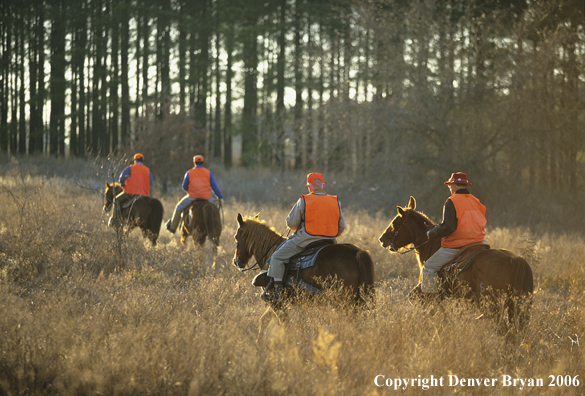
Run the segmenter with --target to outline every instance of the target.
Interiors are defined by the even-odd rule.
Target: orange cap
[[[307,185],[314,183],[324,183],[324,178],[321,173],[314,172],[307,175]]]
[[[193,161],[194,163],[199,162],[204,162],[204,157],[201,155],[196,155],[193,157]]]
[[[140,153],[136,153],[133,158],[136,161],[144,161],[144,156]]]

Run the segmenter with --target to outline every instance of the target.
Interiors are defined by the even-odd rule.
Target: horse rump
[[[364,304],[372,309],[375,307],[376,299],[374,284],[374,265],[370,254],[364,250],[359,250],[356,255],[356,260],[358,264],[359,278],[360,287],[359,294],[361,301],[358,303]]]
[[[533,287],[533,275],[531,267],[523,257],[519,256],[515,256],[510,259],[510,264],[512,268],[513,281],[512,288],[512,295],[508,304],[508,309],[509,319],[511,323],[519,333],[523,331],[529,322],[531,315]]]
[[[156,245],[157,241],[159,235],[164,213],[164,208],[160,200],[153,198],[149,198],[149,204],[151,209],[151,213],[147,220],[146,230],[153,245]]]
[[[219,213],[219,209],[212,203],[208,203],[203,206],[203,214],[205,225],[207,231],[207,235],[210,239],[215,247],[219,246],[219,240],[221,232],[221,225]]]

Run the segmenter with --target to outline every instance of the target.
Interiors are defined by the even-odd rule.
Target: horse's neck
[[[421,267],[439,248],[441,239],[433,239],[429,240],[426,234],[427,230],[431,229],[436,225],[429,220],[429,224],[425,221],[421,224],[420,228],[421,232],[417,233],[414,244],[420,248],[416,248],[417,258]]]
[[[285,241],[285,238],[276,234],[275,233],[275,237],[268,238],[269,243],[265,245],[258,245],[253,253],[256,260],[261,269],[267,269],[267,261],[281,244]]]
[[[432,239],[427,243],[426,243],[416,250],[418,262],[421,267],[440,247],[441,245],[440,243],[441,239]],[[426,239],[426,234],[425,237]]]

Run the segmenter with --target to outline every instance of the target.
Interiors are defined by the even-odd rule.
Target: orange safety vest
[[[189,197],[195,199],[200,198],[207,199],[211,198],[212,192],[210,182],[210,171],[207,169],[202,167],[200,168],[193,168],[189,170],[189,182],[188,193]]]
[[[315,236],[320,236],[332,238],[337,236],[339,231],[339,227],[340,211],[337,196],[329,195],[323,195],[310,194],[302,196],[305,202],[305,231],[309,234]]]
[[[131,172],[130,177],[127,178],[124,185],[124,190],[126,193],[134,195],[149,196],[150,188],[150,174],[149,170],[145,165],[141,164],[132,164],[130,166]]]
[[[470,194],[455,194],[449,198],[455,206],[458,225],[456,230],[449,236],[442,238],[442,246],[448,248],[458,248],[472,243],[484,241],[485,235],[485,226],[487,222],[485,216],[486,208],[477,198]]]

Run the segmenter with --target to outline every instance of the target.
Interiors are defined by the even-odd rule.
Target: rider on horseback
[[[223,207],[223,197],[216,183],[212,173],[204,167],[204,157],[201,155],[195,155],[193,158],[194,167],[187,171],[184,177],[182,188],[187,193],[176,206],[172,217],[165,225],[168,231],[174,234],[180,222],[182,213],[191,206],[196,199],[204,199],[214,204],[216,204],[212,193],[212,189],[219,199],[219,207]]]
[[[315,241],[326,239],[333,239],[342,234],[346,227],[344,219],[337,196],[329,195],[324,191],[324,177],[319,173],[314,172],[307,175],[307,186],[310,194],[301,196],[289,213],[286,222],[288,227],[295,231],[272,255],[269,260],[270,264],[268,275],[274,279],[274,288],[273,293],[263,294],[263,298],[270,302],[278,303],[282,302],[283,290],[283,279],[285,271],[285,263],[290,257],[303,251],[306,246]]]
[[[153,178],[149,168],[144,165],[144,155],[137,153],[133,157],[134,163],[124,169],[120,176],[119,181],[124,190],[116,196],[113,202],[114,206],[113,212],[108,224],[111,227],[120,224],[120,213],[122,204],[137,195],[142,196],[149,196],[151,184],[153,183]]]
[[[457,172],[452,174],[450,179],[444,183],[451,190],[451,196],[446,200],[443,210],[443,222],[426,233],[429,238],[442,238],[441,248],[425,262],[422,273],[421,292],[426,293],[440,293],[440,286],[438,276],[438,271],[456,257],[462,247],[474,243],[484,243],[486,219],[485,217],[486,207],[468,191],[467,186],[473,184],[468,181],[466,173]]]

